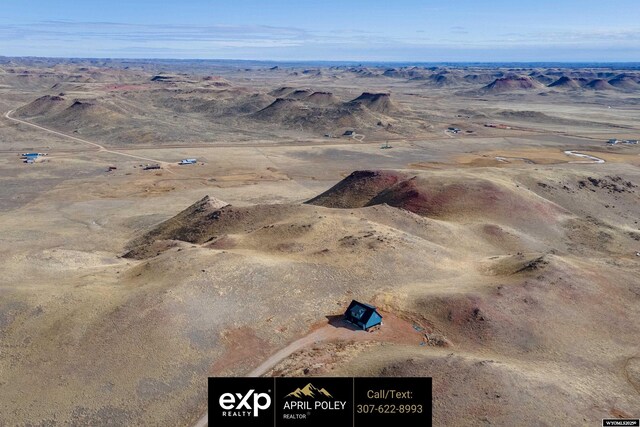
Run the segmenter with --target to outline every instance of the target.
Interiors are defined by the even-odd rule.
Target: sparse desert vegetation
[[[414,375],[434,377],[434,425],[539,425],[539,420],[562,425],[597,425],[602,418],[640,415],[640,146],[631,142],[640,137],[640,70],[630,67],[578,66],[396,66],[308,64],[288,65],[210,61],[61,60],[29,58],[0,58],[0,272],[0,425],[194,425],[206,410],[206,377],[214,375]],[[331,322],[354,298],[373,303],[388,317],[381,330],[372,333],[341,330]],[[47,153],[28,165],[19,158],[26,153]],[[177,165],[183,159],[197,159],[194,164]]]

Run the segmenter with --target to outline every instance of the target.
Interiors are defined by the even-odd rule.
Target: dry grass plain
[[[281,67],[275,71],[261,65],[63,61],[3,59],[0,65],[0,107],[12,117],[59,133],[53,133],[2,117],[0,129],[0,426],[98,425],[193,425],[206,409],[206,378],[210,375],[247,375],[275,353],[310,333],[322,337],[271,366],[269,375],[421,375],[434,377],[434,421],[436,425],[586,425],[596,425],[604,417],[640,416],[640,145],[606,145],[608,138],[636,139],[640,136],[637,70],[324,67]],[[339,314],[353,298],[373,302],[389,315],[386,329],[372,334],[327,330],[328,317]],[[18,154],[30,151],[49,153],[41,162],[23,165]],[[161,161],[162,169],[143,170],[147,162],[131,155]],[[606,79],[612,88],[596,91],[591,81]],[[606,162],[602,163],[568,154],[566,150],[590,155]],[[198,158],[196,166],[177,166],[182,158]],[[64,135],[99,144],[102,150]],[[364,138],[341,136],[349,129]],[[501,124],[509,129],[486,127],[487,122]]]

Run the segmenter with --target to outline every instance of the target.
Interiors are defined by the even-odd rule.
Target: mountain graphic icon
[[[333,398],[331,394],[323,388],[319,388],[315,387],[312,383],[308,383],[304,388],[298,388],[294,391],[286,395],[285,397],[293,397],[298,398],[307,397],[314,398],[324,396],[324,397]]]

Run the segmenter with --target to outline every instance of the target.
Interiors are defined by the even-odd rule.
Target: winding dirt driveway
[[[588,159],[590,161],[581,161],[569,162],[572,163],[579,163],[588,164],[592,163],[597,164],[602,164],[606,161],[602,159],[597,157],[586,154],[580,153],[572,150],[568,150],[563,152],[565,153],[565,154],[579,157]]]
[[[368,332],[356,329],[336,316],[334,320],[317,328],[313,329],[310,333],[288,345],[275,353],[265,360],[257,367],[247,374],[247,377],[259,377],[267,373],[280,362],[296,352],[317,343],[323,342],[346,341],[350,342],[361,341],[379,341],[419,345],[424,342],[424,334],[421,327],[416,329],[412,323],[386,312],[381,312],[384,319],[382,328],[372,332]],[[191,427],[208,427],[208,413],[206,413]]]

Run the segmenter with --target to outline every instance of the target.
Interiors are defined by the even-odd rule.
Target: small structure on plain
[[[380,325],[382,322],[382,316],[374,306],[356,301],[357,300],[352,300],[344,315],[344,320],[354,325],[363,330],[367,330],[373,327]]]

